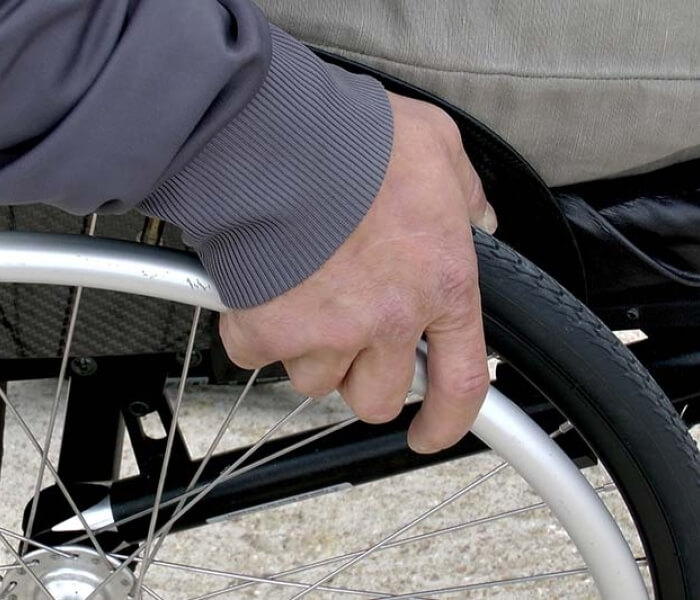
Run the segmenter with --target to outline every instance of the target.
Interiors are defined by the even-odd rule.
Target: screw
[[[83,376],[87,376],[91,375],[95,373],[97,369],[97,365],[96,361],[92,358],[88,357],[79,357],[74,359],[71,363],[71,368],[73,372],[77,375]]]
[[[636,321],[640,318],[640,313],[639,308],[635,307],[634,307],[627,309],[626,314],[627,319],[631,321]]]

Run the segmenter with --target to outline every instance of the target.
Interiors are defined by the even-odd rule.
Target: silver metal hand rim
[[[602,597],[606,599],[640,599],[648,597],[638,566],[616,523],[586,479],[554,442],[530,419],[501,393],[491,387],[472,432],[507,461],[542,498],[564,527],[583,558]],[[189,254],[126,242],[59,234],[0,232],[0,282],[92,287],[159,298],[214,310],[225,310],[214,286],[196,258]],[[420,394],[426,389],[425,348],[418,348],[413,390]]]

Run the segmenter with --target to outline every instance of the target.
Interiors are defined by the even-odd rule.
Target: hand
[[[255,368],[281,359],[296,390],[308,396],[320,396],[337,389],[360,419],[370,423],[388,422],[401,412],[414,372],[415,348],[424,331],[428,342],[428,390],[424,401],[408,431],[409,446],[420,453],[434,452],[452,445],[465,435],[476,417],[489,383],[478,290],[476,258],[469,225],[470,221],[494,231],[496,218],[483,193],[480,181],[466,155],[455,123],[441,110],[427,103],[389,94],[394,116],[394,142],[385,180],[370,210],[355,231],[318,271],[294,289],[258,307],[223,314],[219,331],[230,359],[244,368]]]

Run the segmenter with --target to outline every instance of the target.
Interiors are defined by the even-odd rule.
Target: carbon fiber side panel
[[[191,307],[153,299],[87,288],[83,293],[71,354],[75,355],[98,356],[182,351],[185,347],[193,312]],[[74,291],[65,287],[9,284],[0,284],[0,358],[50,358],[59,356],[62,350]],[[7,230],[80,233],[85,229],[85,219],[67,214],[51,207],[37,206],[24,207],[0,207],[0,230]],[[145,218],[135,213],[119,216],[100,216],[97,221],[96,236],[136,241],[140,238]],[[197,349],[209,349],[216,321],[216,314],[204,310],[200,323],[196,344]],[[166,224],[162,238],[164,246],[184,249],[178,230]]]

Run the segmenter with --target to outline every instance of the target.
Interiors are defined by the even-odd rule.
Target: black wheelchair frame
[[[575,208],[582,202],[591,207],[619,198],[659,195],[695,199],[700,210],[700,162],[688,163],[646,175],[550,190],[514,151],[474,119],[419,90],[379,73],[374,73],[391,90],[438,103],[455,118],[500,221],[498,236],[561,282],[590,307],[612,329],[642,329],[648,337],[631,348],[661,386],[690,427],[700,422],[700,281],[671,276],[644,261],[630,249],[610,242],[609,232],[594,230]],[[167,431],[174,416],[163,392],[167,379],[179,375],[183,358],[171,342],[158,351],[73,354],[70,361],[71,384],[58,472],[82,508],[88,509],[108,494],[116,520],[141,513],[116,531],[103,530],[98,537],[105,548],[124,548],[144,539],[165,449],[165,440],[152,439],[142,430],[141,418],[155,413]],[[454,447],[436,455],[422,456],[408,451],[404,432],[417,407],[410,405],[396,421],[379,427],[356,423],[217,487],[205,500],[178,522],[177,529],[194,527],[238,511],[350,483],[357,484],[482,451],[485,447],[470,435]],[[250,374],[229,364],[215,333],[215,316],[210,315],[204,339],[195,351],[190,377],[214,383],[244,382]],[[502,390],[547,430],[561,422],[557,411],[531,386],[505,364],[498,378]],[[51,531],[53,525],[73,514],[56,488],[43,490],[35,527],[40,542],[56,545],[77,541],[70,534]],[[181,495],[200,463],[192,458],[181,435],[176,436],[159,522],[166,523],[174,507],[166,499]],[[20,356],[0,359],[0,382],[57,376],[60,359],[56,356]],[[126,432],[129,436],[141,474],[109,485],[94,482],[118,479],[121,442]],[[564,436],[560,445],[582,467],[596,460],[579,436]],[[243,448],[216,456],[201,475],[202,486],[247,451]],[[151,242],[176,245],[159,224],[148,220],[142,234],[157,232]],[[294,436],[267,443],[255,455],[262,459],[294,441]],[[262,372],[259,382],[284,378],[283,369],[275,364]],[[365,67],[322,53],[327,60],[341,63],[346,68],[367,71]],[[180,328],[184,321],[172,318],[169,325]],[[77,217],[72,221],[78,230],[86,225]],[[15,213],[7,213],[11,229]],[[63,298],[68,311],[70,298]]]

